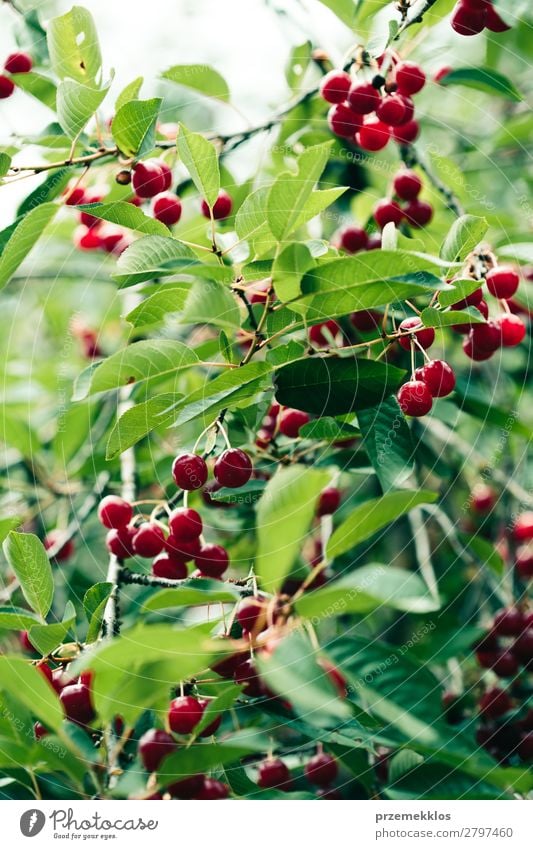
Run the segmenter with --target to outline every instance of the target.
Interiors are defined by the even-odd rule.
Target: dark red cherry
[[[144,733],[139,741],[138,748],[139,755],[145,769],[151,773],[157,771],[163,759],[176,750],[176,743],[170,734],[163,730],[153,728]]]
[[[471,506],[473,511],[482,515],[491,511],[495,506],[497,502],[497,493],[492,487],[484,483],[478,483],[473,488],[471,494]]]
[[[172,467],[172,475],[177,486],[188,491],[199,489],[206,483],[208,475],[208,469],[205,461],[201,456],[190,453],[184,453],[175,458]]]
[[[356,134],[355,139],[358,145],[364,150],[375,152],[384,148],[389,142],[391,135],[391,128],[382,122],[377,118],[367,118],[362,126]]]
[[[395,201],[384,199],[376,204],[373,211],[373,217],[378,225],[382,230],[388,223],[393,222],[397,227],[402,221],[404,217],[404,213],[400,206]]]
[[[261,763],[258,768],[258,785],[262,788],[277,788],[288,789],[291,783],[291,778],[289,770],[285,763],[277,758],[269,758]]]
[[[515,558],[516,570],[521,579],[526,581],[533,577],[533,546],[530,544],[526,544],[518,547],[515,554]]]
[[[34,723],[33,729],[35,740],[39,740],[46,736],[50,733],[48,730],[41,722],[38,721]]]
[[[133,168],[132,182],[133,188],[137,196],[144,199],[153,197],[165,191],[168,187],[168,172],[160,161],[152,159],[143,161],[136,164]]]
[[[368,244],[368,236],[365,230],[359,227],[353,226],[348,226],[341,231],[339,239],[339,245],[341,248],[349,253],[353,254],[366,249]]]
[[[492,629],[496,634],[504,636],[517,636],[521,633],[525,626],[525,619],[521,610],[513,606],[508,608],[504,608],[495,614]]]
[[[98,517],[101,523],[106,527],[110,529],[123,527],[129,524],[133,516],[133,509],[130,503],[119,496],[109,495],[102,499],[99,504],[98,511]]]
[[[153,576],[169,580],[182,580],[186,578],[188,573],[187,567],[185,561],[166,552],[161,552],[152,562],[151,569]]]
[[[521,634],[516,638],[512,645],[511,650],[514,656],[523,664],[529,664],[533,658],[533,627],[530,627],[523,630]]]
[[[492,4],[490,2],[486,7],[486,14],[485,27],[489,30],[497,33],[506,31],[511,28],[499,15]]]
[[[203,714],[203,708],[198,699],[191,696],[181,696],[171,701],[168,713],[168,723],[170,728],[174,733],[181,734],[190,734],[201,719]]]
[[[300,429],[302,427],[310,421],[310,416],[306,412],[289,408],[285,408],[281,413],[279,417],[279,431],[284,435],[291,438],[298,438]]]
[[[484,28],[487,18],[485,7],[475,8],[464,2],[459,2],[455,7],[451,20],[451,25],[455,32],[461,35],[470,36],[480,33]]]
[[[251,476],[253,468],[252,463],[248,455],[240,449],[226,449],[216,460],[214,468],[214,474],[221,486],[232,488],[237,488],[242,486],[247,483]]]
[[[383,99],[376,110],[376,117],[385,124],[391,126],[399,126],[404,122],[407,110],[403,98],[398,95],[391,95]]]
[[[202,773],[197,775],[193,775],[172,783],[166,788],[172,797],[180,799],[191,799],[196,798],[198,793],[202,791],[204,784],[205,777]]]
[[[133,525],[109,530],[106,536],[106,548],[119,559],[122,560],[132,557],[134,555],[133,546],[133,538],[137,532],[137,528]]]
[[[493,687],[484,693],[479,702],[479,707],[480,713],[489,718],[497,718],[508,712],[512,706],[512,702],[507,692],[497,687]]]
[[[96,714],[93,707],[90,689],[86,684],[80,682],[63,687],[59,696],[67,719],[81,725],[86,725],[94,719]]]
[[[263,695],[263,686],[255,665],[252,660],[249,658],[240,663],[236,668],[233,675],[235,682],[244,686],[243,691],[245,695],[252,697],[257,697]]]
[[[236,619],[244,632],[251,632],[255,630],[264,623],[266,616],[266,603],[260,598],[251,597],[243,599],[239,604],[236,615]]]
[[[416,120],[411,120],[398,127],[394,127],[392,130],[392,136],[395,141],[401,144],[406,145],[410,144],[416,140],[420,131],[420,126]]]
[[[393,183],[393,188],[396,195],[402,200],[411,201],[417,198],[422,188],[422,181],[416,173],[409,169],[405,169],[396,174]]]
[[[194,798],[198,800],[219,800],[228,798],[229,794],[229,786],[215,779],[206,777],[205,776],[202,789]]]
[[[213,544],[206,544],[201,548],[200,552],[195,558],[195,563],[203,576],[214,578],[220,578],[227,569],[229,565],[229,557],[226,549],[219,545]]]
[[[416,199],[409,202],[406,206],[404,210],[405,217],[407,221],[412,227],[421,228],[429,224],[433,216],[433,209],[432,205],[424,201]]]
[[[310,783],[323,787],[330,785],[336,779],[338,772],[337,762],[332,756],[325,753],[318,753],[308,761],[305,767],[305,773]]]
[[[354,83],[350,89],[347,100],[350,107],[354,112],[360,115],[367,114],[375,111],[381,102],[381,97],[378,91],[369,83]]]
[[[208,737],[214,735],[219,728],[221,724],[222,720],[222,715],[218,715],[201,731],[199,733],[198,737]],[[209,699],[199,699],[200,704],[204,713],[209,703]]]
[[[154,523],[147,522],[140,525],[137,529],[132,539],[132,546],[134,553],[142,557],[154,557],[160,553],[163,549],[165,541],[165,536],[162,528]]]
[[[416,94],[425,86],[426,76],[422,69],[418,64],[408,61],[404,61],[396,66],[396,82],[400,93],[406,95]]]
[[[504,347],[513,347],[521,343],[526,334],[526,327],[523,321],[518,315],[510,314],[505,314],[496,319],[501,333],[501,342]]]
[[[27,53],[19,52],[15,52],[8,56],[4,64],[4,69],[10,73],[14,74],[17,73],[28,73],[33,68],[33,62],[31,57]]]
[[[484,324],[478,324],[474,325],[470,333],[473,343],[474,348],[482,352],[493,353],[501,344],[501,331],[499,325],[493,320],[489,320]]]
[[[14,82],[8,77],[4,75],[0,74],[0,99],[5,99],[9,97],[13,94],[15,87]]]
[[[340,505],[341,499],[341,491],[336,487],[331,486],[324,489],[320,494],[317,509],[317,514],[319,517],[332,514],[337,510]]]
[[[512,533],[514,539],[518,542],[528,542],[533,539],[533,511],[526,511],[525,513],[519,514],[514,523]]]
[[[201,547],[201,542],[199,538],[191,540],[182,540],[170,534],[165,543],[165,550],[172,556],[186,563],[192,560],[200,553]]]
[[[329,336],[335,338],[340,331],[340,327],[335,320],[330,319],[330,320],[311,326],[309,330],[309,341],[320,347],[328,347],[331,343]],[[324,331],[325,329],[328,333],[328,336]]]
[[[496,675],[499,677],[505,678],[515,676],[519,669],[519,665],[518,661],[511,651],[504,651],[495,657],[492,663],[491,667]]]
[[[173,538],[182,542],[195,540],[202,534],[203,526],[202,520],[200,514],[195,510],[191,508],[176,508],[170,515],[168,520],[169,530]]]
[[[403,412],[407,415],[415,417],[420,417],[425,415],[432,409],[432,396],[428,387],[423,381],[413,380],[402,385],[398,393],[398,402]]]

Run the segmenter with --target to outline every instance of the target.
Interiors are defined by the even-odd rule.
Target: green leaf
[[[479,562],[480,565],[487,566],[501,579],[505,571],[505,565],[503,559],[500,554],[491,542],[478,535],[473,536],[465,533],[459,533],[458,536],[465,548],[469,549],[474,556]]]
[[[71,80],[64,80],[59,84],[57,92],[57,114],[60,125],[69,138],[74,139],[81,133],[90,119],[100,107],[110,87],[96,88]]]
[[[33,625],[29,630],[29,637],[31,642],[40,653],[44,656],[48,655],[62,643],[74,624],[76,619],[76,613],[72,602],[68,601],[64,612],[63,621],[45,625]]]
[[[89,626],[86,638],[86,643],[94,642],[98,638],[106,605],[113,589],[113,584],[109,582],[99,582],[90,587],[85,594],[83,600],[83,604],[85,613]]]
[[[401,487],[414,472],[414,449],[410,429],[395,396],[384,399],[379,405],[358,412],[357,418],[363,438],[363,445],[384,491]]]
[[[220,177],[216,147],[202,135],[189,131],[184,125],[180,124],[177,139],[177,150],[181,160],[189,173],[194,184],[201,196],[206,200],[210,207],[214,206],[220,190]]]
[[[120,107],[113,119],[111,128],[114,141],[121,152],[127,157],[135,157],[140,158],[148,153],[154,148],[156,124],[162,102],[160,97],[147,100],[130,100]]]
[[[520,262],[529,263],[533,263],[533,242],[521,242],[523,243],[506,244],[497,248],[498,256],[508,257]]]
[[[282,301],[287,301],[297,298],[301,293],[300,283],[304,274],[317,264],[305,244],[295,242],[286,246],[275,259],[272,268],[272,284],[278,298]]]
[[[192,65],[177,65],[173,66],[161,74],[162,79],[165,79],[177,84],[197,91],[209,97],[215,98],[228,103],[230,99],[230,93],[228,85],[222,76],[215,70],[207,65],[194,64]]]
[[[218,581],[193,578],[176,587],[161,590],[153,595],[144,603],[143,608],[149,611],[154,611],[169,608],[210,604],[214,602],[233,603],[237,602],[241,597],[238,589],[229,584],[222,584]]]
[[[198,358],[194,351],[187,344],[174,340],[155,339],[136,342],[117,352],[106,359],[95,368],[85,394],[114,390],[121,386],[160,377],[169,376],[180,370],[190,367],[198,362]]]
[[[393,366],[366,359],[327,357],[318,356],[290,363],[279,370],[276,376],[276,399],[282,404],[319,415],[338,415],[374,406],[395,391],[402,381],[405,372]]]
[[[184,308],[180,318],[180,324],[191,324],[212,325],[225,328],[234,331],[239,328],[241,320],[240,313],[235,297],[227,287],[215,281],[206,282],[198,280],[191,288]]]
[[[286,172],[281,174],[274,183],[270,190],[267,203],[267,216],[269,227],[276,238],[280,241],[288,237],[296,227],[303,206],[309,197],[325,166],[332,146],[332,142],[328,142],[305,149],[298,159],[298,171],[296,175]]]
[[[138,76],[133,81],[126,85],[117,98],[115,104],[115,114],[126,104],[132,100],[137,100],[144,80],[142,76]]]
[[[52,203],[45,203],[33,209],[24,217],[20,221],[11,233],[0,257],[0,289],[4,287],[26,257],[56,213],[59,207]]]
[[[51,566],[43,545],[36,535],[11,531],[4,541],[3,548],[4,554],[11,568],[19,580],[24,597],[33,610],[44,619],[51,607],[54,591],[54,586]]]
[[[487,770],[487,780],[480,778],[474,781],[472,775],[460,769],[454,769],[442,764],[434,763],[411,763],[401,776],[395,777],[391,775],[389,784],[385,791],[387,797],[393,800],[455,800],[459,799],[464,800],[472,799],[479,800],[510,800],[514,798],[510,790],[506,793],[490,781],[490,771]],[[398,754],[406,754],[404,749]]]
[[[7,692],[21,702],[50,729],[55,730],[59,729],[64,718],[62,707],[57,695],[41,673],[32,665],[20,658],[0,656],[0,690]]]
[[[397,491],[365,502],[357,506],[348,517],[334,532],[330,538],[327,548],[328,558],[332,559],[348,551],[411,510],[421,504],[434,502],[438,497],[436,493],[424,490],[417,491]]]
[[[327,7],[345,24],[352,29],[354,29],[358,8],[354,0],[320,0],[321,3]]]
[[[51,79],[43,75],[30,71],[32,72],[15,74],[10,76],[17,87],[33,97],[54,111],[56,110],[57,91],[56,86]]]
[[[312,43],[308,40],[301,44],[296,46],[292,49],[286,66],[285,73],[286,79],[290,89],[294,92],[298,91],[301,86],[306,71],[311,61],[312,55]]]
[[[143,237],[135,241],[122,253],[117,262],[117,270],[113,277],[121,287],[129,286],[158,277],[176,273],[172,263],[182,261],[185,272],[190,264],[196,262],[196,256],[190,248],[179,241],[169,236],[165,237],[156,235]]]
[[[267,203],[270,187],[263,186],[247,196],[239,208],[235,218],[235,229],[239,238],[243,240],[249,238],[255,233],[266,227],[266,217]]]
[[[439,310],[434,307],[428,307],[423,309],[420,316],[425,327],[446,327],[459,324],[467,324],[487,323],[481,312],[474,307],[467,307],[461,310]]]
[[[125,319],[136,328],[158,323],[164,321],[167,317],[182,310],[190,292],[190,284],[184,283],[165,286],[158,291],[148,297],[126,315]]]
[[[168,228],[161,222],[145,214],[143,210],[130,203],[122,201],[117,201],[109,203],[99,203],[83,204],[75,207],[76,211],[88,212],[95,217],[144,234],[168,236],[169,232]]]
[[[366,614],[385,606],[396,610],[419,614],[437,610],[439,606],[428,593],[425,583],[418,575],[389,565],[369,564],[331,583],[327,587],[307,593],[296,602],[295,607],[299,615],[312,619],[319,619],[352,613]]]
[[[484,67],[476,68],[457,68],[450,71],[440,80],[440,85],[445,87],[459,85],[489,93],[489,94],[501,96],[515,102],[521,102],[523,97],[512,81],[502,74],[495,70]]]
[[[295,465],[288,468],[280,468],[267,484],[257,510],[257,550],[255,568],[260,585],[268,592],[274,592],[280,588],[299,554],[305,536],[315,515],[319,494],[331,479],[331,473],[326,470],[319,470]]]
[[[453,305],[466,297],[480,287],[480,281],[472,278],[454,279],[449,287],[439,292],[438,299],[440,304],[443,308]]]
[[[21,216],[44,203],[50,202],[60,195],[67,184],[71,176],[71,168],[60,168],[49,173],[42,182],[42,183],[26,196],[17,209],[17,216]]]
[[[25,630],[38,623],[39,621],[38,617],[29,611],[18,607],[0,607],[0,628],[11,630]]]
[[[441,259],[453,262],[464,260],[469,253],[476,247],[483,238],[488,228],[488,223],[485,218],[471,215],[463,215],[454,222],[443,243],[440,250],[440,255]]]
[[[74,6],[68,13],[54,18],[48,23],[47,40],[51,64],[54,71],[61,80],[68,79],[84,84],[94,84],[99,81],[102,63],[97,31],[92,17],[89,11],[79,6]]]
[[[261,752],[268,748],[268,737],[254,729],[245,729],[218,743],[207,742],[193,745],[187,748],[182,748],[163,760],[158,772],[158,779],[163,785],[197,773],[206,771],[235,762],[248,755]]]
[[[11,517],[0,519],[0,542],[3,542],[10,531],[14,529],[22,523],[19,517],[13,516],[15,517]]]
[[[485,392],[477,390],[470,380],[468,383],[460,379],[456,387],[454,399],[461,411],[475,417],[486,426],[492,425],[497,428],[501,429],[502,434],[516,433],[528,439],[532,438],[533,432],[532,428],[518,417],[515,411],[499,407],[495,404],[487,403]]]
[[[208,727],[220,714],[230,709],[242,692],[242,685],[229,684],[215,699],[209,701],[206,706],[202,715],[202,719],[194,729],[193,734],[194,738],[197,738],[201,731]]]
[[[313,190],[301,208],[298,215],[293,229],[296,230],[333,204],[334,202],[346,192],[348,187],[342,186],[319,190]]]
[[[299,435],[303,438],[309,439],[324,440],[335,442],[345,439],[351,439],[359,437],[359,431],[354,427],[331,417],[325,416],[315,420],[312,420],[300,428]]]
[[[6,175],[10,169],[12,160],[10,156],[4,152],[0,152],[0,178]]]

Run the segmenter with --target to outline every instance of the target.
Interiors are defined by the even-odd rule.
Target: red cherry
[[[9,97],[14,93],[15,86],[13,82],[10,78],[0,74],[0,99],[4,99]]]
[[[499,15],[492,4],[486,6],[486,14],[485,27],[489,30],[497,33],[506,31],[511,28]]]
[[[123,527],[129,524],[133,516],[133,509],[130,503],[119,496],[110,495],[105,497],[100,501],[98,509],[98,517],[100,521],[108,529]]]
[[[331,107],[328,113],[327,120],[331,131],[336,135],[343,138],[352,138],[357,130],[361,125],[362,120],[361,115],[358,114],[342,102]]]
[[[491,353],[501,346],[501,331],[499,326],[494,320],[490,320],[483,324],[475,324],[470,332],[473,341],[474,347],[480,351],[485,351]]]
[[[172,171],[166,162],[160,160],[156,160],[161,170],[163,176],[164,186],[165,193],[171,187],[172,183]]]
[[[257,697],[263,695],[263,688],[262,683],[252,659],[247,659],[239,664],[236,668],[233,675],[235,682],[244,686],[243,691],[245,695],[252,697]]]
[[[512,706],[512,702],[508,694],[502,688],[494,687],[484,693],[479,702],[480,713],[489,718],[497,718],[508,712]]]
[[[454,372],[452,368],[447,362],[440,360],[431,360],[422,367],[416,370],[416,378],[423,381],[428,387],[433,397],[446,397],[454,390],[456,381]]]
[[[26,53],[20,52],[16,52],[9,55],[5,62],[4,67],[5,70],[12,74],[19,73],[27,73],[32,70],[33,65],[32,58]]]
[[[500,299],[504,299],[512,297],[518,288],[520,280],[519,274],[512,266],[506,265],[493,267],[486,275],[486,284],[488,289],[491,294]]]
[[[116,556],[119,560],[123,560],[132,557],[134,553],[132,544],[133,538],[137,532],[137,527],[130,525],[116,529],[111,529],[106,536],[106,546],[109,552]]]
[[[96,716],[92,703],[90,688],[83,683],[77,683],[63,687],[59,696],[67,719],[81,725],[86,725],[92,721]]]
[[[353,226],[347,226],[340,234],[339,242],[342,249],[352,254],[366,249],[368,244],[368,236],[365,230],[359,227]]]
[[[394,127],[392,130],[393,139],[400,144],[407,145],[415,141],[419,135],[420,127],[416,120],[411,120],[406,123],[398,127]]]
[[[477,9],[472,8],[463,2],[459,2],[455,8],[451,20],[451,25],[455,32],[461,35],[470,36],[480,33],[483,29],[487,19],[485,7]]]
[[[320,85],[320,96],[329,103],[334,104],[345,102],[351,86],[351,78],[349,74],[343,71],[333,70],[328,73],[324,76]]]
[[[433,76],[433,80],[436,84],[440,84],[443,79],[454,69],[450,66],[443,66],[435,72]]]
[[[393,188],[396,195],[402,200],[411,201],[417,198],[422,188],[422,181],[416,173],[408,169],[404,169],[396,174],[393,183]]]
[[[228,798],[229,794],[229,787],[225,784],[215,779],[211,778],[205,777],[203,782],[203,786],[199,793],[194,798],[198,800],[219,800]]]
[[[421,90],[424,86],[426,81],[426,75],[420,66],[413,62],[405,61],[397,65],[396,70],[396,81],[400,94],[409,95],[415,94]]]
[[[501,654],[496,656],[491,666],[495,674],[499,677],[505,678],[515,676],[519,669],[519,663],[511,652],[512,651],[503,651]]]
[[[81,227],[75,231],[74,238],[74,243],[77,248],[81,250],[96,250],[102,248],[102,240],[99,232],[99,228],[94,227],[89,229]]]
[[[402,97],[398,95],[391,95],[383,99],[376,110],[376,116],[384,123],[390,126],[398,126],[404,123],[407,111],[406,106]]]
[[[528,542],[533,539],[533,511],[526,511],[517,517],[514,523],[512,533],[514,539],[518,542]]]
[[[309,782],[315,785],[323,787],[330,785],[336,779],[338,772],[337,762],[332,756],[325,753],[319,753],[310,759],[305,767],[305,773]]]
[[[512,314],[505,314],[496,319],[501,332],[501,339],[503,347],[513,347],[519,344],[524,338],[526,334],[526,326],[519,316]]]
[[[533,575],[533,546],[526,544],[517,548],[515,556],[516,569],[519,576],[524,580],[529,580]]]
[[[394,201],[383,199],[376,204],[373,211],[373,217],[378,225],[382,230],[388,223],[393,222],[397,227],[403,219],[404,215],[403,211],[398,204]]]
[[[233,202],[229,194],[221,189],[212,210],[214,220],[221,220],[227,218],[230,214],[232,210]],[[207,218],[211,218],[209,204],[204,200],[202,200],[201,209],[203,215]]]
[[[382,149],[388,144],[391,134],[391,128],[387,125],[383,123],[377,118],[368,118],[365,122],[356,135],[355,139],[358,145],[364,150],[375,152]]]
[[[168,713],[168,723],[170,728],[174,733],[181,734],[189,734],[201,720],[203,713],[203,709],[201,704],[196,698],[189,696],[181,696],[171,701]]]
[[[195,563],[204,577],[219,578],[225,572],[229,565],[229,557],[227,552],[222,546],[213,544],[207,544],[201,548],[200,552],[195,558]]]
[[[511,650],[514,656],[521,662],[525,664],[529,664],[533,658],[533,627],[524,629],[521,634],[517,637],[512,645]]]
[[[309,330],[309,341],[320,347],[328,347],[331,343],[329,339],[323,332],[325,328],[333,338],[339,333],[340,328],[337,322],[333,320],[329,320],[312,326]]]
[[[132,539],[132,546],[134,553],[142,557],[154,557],[162,551],[165,541],[165,536],[162,528],[153,523],[146,522],[140,525]]]
[[[411,331],[408,335],[398,337],[398,342],[405,350],[409,351],[411,346],[411,340],[413,335],[422,348],[427,349],[432,345],[435,339],[435,332],[433,328],[424,328],[418,315],[404,319],[400,324],[398,329],[402,332]],[[422,328],[413,332],[415,328]]]
[[[483,292],[481,288],[478,288],[464,298],[452,305],[452,309],[456,310],[460,310],[465,308],[468,306],[477,306],[483,299]]]
[[[188,573],[187,567],[185,562],[179,558],[172,555],[166,552],[162,552],[152,561],[151,570],[153,575],[157,577],[169,580],[182,580],[186,578]]]
[[[492,511],[497,502],[497,494],[491,486],[483,483],[479,483],[474,486],[471,495],[471,506],[473,511],[482,515]]]
[[[379,92],[369,83],[354,83],[351,87],[347,99],[348,103],[351,109],[356,113],[362,115],[374,112],[380,104],[381,100]]]
[[[80,186],[74,187],[67,187],[64,193],[66,205],[74,205],[83,204],[85,196],[85,192],[84,188]]]
[[[496,634],[504,636],[517,636],[523,631],[525,624],[524,614],[517,608],[503,608],[495,614],[492,629]]]
[[[175,224],[180,220],[182,212],[182,205],[180,199],[173,193],[167,192],[160,195],[154,200],[153,209],[154,218],[170,227]]]
[[[242,486],[247,483],[251,476],[253,468],[252,463],[248,455],[240,449],[226,449],[216,460],[214,468],[214,474],[216,479],[222,486],[232,488],[237,488]]]
[[[153,197],[165,191],[167,187],[168,178],[166,170],[161,166],[164,164],[157,160],[152,159],[143,161],[136,164],[133,168],[132,185],[137,196],[144,199]]]
[[[364,332],[365,331],[375,330],[379,325],[382,317],[378,312],[371,310],[363,310],[355,312],[350,315],[350,322],[356,329]]]
[[[176,743],[170,734],[163,730],[152,728],[143,734],[139,741],[138,748],[138,752],[144,767],[150,773],[157,771],[163,759],[176,750]]]
[[[343,797],[338,789],[334,788],[322,788],[317,791],[316,795],[318,799],[329,800],[343,800]]]
[[[41,722],[38,721],[34,723],[33,729],[35,740],[39,740],[46,736],[50,733],[48,730]]]
[[[288,789],[291,782],[290,772],[285,763],[279,759],[275,758],[270,758],[261,763],[258,768],[258,785],[262,788],[277,788]]]
[[[244,599],[239,603],[236,615],[236,619],[245,633],[255,631],[259,621],[264,620],[266,612],[265,602],[258,598],[253,597]]]
[[[405,125],[412,121],[415,111],[415,106],[414,102],[410,96],[398,94],[400,95],[396,95],[401,99],[405,109],[405,113],[402,121],[401,122],[401,126]]]
[[[199,737],[208,737],[214,735],[219,728],[221,724],[222,720],[222,715],[219,715],[214,718],[212,722],[207,725],[203,730],[199,732]],[[209,699],[199,699],[200,704],[204,713],[206,708],[209,704]]]
[[[197,794],[201,792],[203,788],[205,778],[203,774],[194,775],[168,785],[167,790],[173,797],[181,799],[191,799],[196,798]]]
[[[407,415],[415,417],[420,417],[425,415],[432,409],[432,397],[429,389],[423,381],[413,380],[402,385],[398,393],[398,402],[403,412]]]
[[[58,694],[64,689],[64,687],[79,683],[79,681],[67,675],[62,667],[60,667],[53,670],[52,675],[52,685]]]
[[[332,486],[324,489],[320,494],[317,509],[317,514],[319,517],[332,514],[337,510],[340,505],[341,499],[341,491],[337,488]]]
[[[424,201],[416,199],[408,203],[404,210],[405,218],[412,227],[421,228],[429,224],[433,216],[433,209],[432,205]]]
[[[54,687],[53,672],[52,670],[46,661],[42,661],[37,663],[35,668],[39,671],[48,682]],[[28,632],[22,632],[26,634]],[[33,647],[32,650],[33,653]]]
[[[368,244],[367,249],[369,251],[376,250],[381,248],[382,244],[381,234],[376,233],[369,236]]]
[[[489,359],[492,355],[494,351],[483,350],[475,346],[471,331],[463,344],[463,351],[469,358],[475,361],[483,361]]]
[[[186,563],[194,559],[199,554],[201,547],[201,543],[199,538],[188,540],[183,540],[178,537],[175,537],[171,532],[165,543],[165,549],[171,556]]]
[[[279,431],[284,435],[291,438],[298,438],[300,429],[302,427],[310,421],[310,417],[306,412],[289,408],[284,409],[279,418]]]
[[[48,550],[55,547],[65,537],[65,532],[58,529],[52,529],[45,537],[43,542],[45,549]],[[58,562],[65,561],[71,558],[74,553],[75,548],[73,540],[69,539],[62,545],[55,558]]]
[[[201,456],[190,453],[184,453],[175,458],[172,467],[172,475],[177,486],[184,490],[189,491],[199,489],[206,483],[208,475],[208,470],[205,461]]]
[[[237,653],[239,654],[226,655],[223,659],[211,664],[210,668],[224,679],[232,679],[236,671],[245,659],[245,655],[242,653]]]
[[[169,516],[168,522],[170,533],[176,540],[183,541],[190,541],[195,540],[202,534],[203,526],[202,520],[200,514],[195,510],[191,508],[176,508]]]
[[[80,214],[80,222],[89,229],[102,226],[101,220],[85,211],[81,211]],[[103,196],[94,192],[85,194],[83,203],[87,204],[98,204],[103,200]]]

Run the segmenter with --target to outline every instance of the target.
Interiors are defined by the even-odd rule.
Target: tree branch
[[[396,39],[409,27],[414,24],[420,23],[423,21],[423,17],[435,4],[438,0],[420,0],[420,2],[415,2],[411,14],[407,14],[400,25],[395,37]]]

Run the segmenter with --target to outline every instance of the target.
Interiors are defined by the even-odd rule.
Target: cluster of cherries
[[[31,71],[33,66],[32,58],[26,53],[20,52],[15,52],[8,56],[4,64],[4,70],[9,74],[16,74],[27,73]],[[9,97],[14,93],[15,87],[15,83],[11,77],[4,74],[0,74],[0,99],[5,99]]]
[[[404,221],[412,227],[421,228],[429,224],[433,216],[433,208],[431,204],[418,198],[422,188],[422,180],[414,171],[404,168],[395,175],[392,186],[392,197],[380,200],[374,208],[373,213],[374,220],[380,229],[384,228],[386,224],[391,222],[397,227]]]
[[[460,0],[454,8],[451,20],[451,25],[454,31],[461,35],[468,36],[479,34],[485,29],[498,33],[510,29],[510,27],[498,14],[493,5],[492,0]]]
[[[62,665],[52,669],[46,659],[36,663],[36,668],[47,680],[58,696],[66,719],[83,727],[87,726],[96,718],[91,689],[93,675],[91,671],[83,672],[78,678],[72,678]],[[34,724],[34,735],[38,740],[49,734],[48,728],[39,721]],[[21,645],[28,651],[33,652],[34,648],[29,639],[27,632],[21,632]]]
[[[152,559],[152,572],[155,577],[174,580],[187,578],[188,563],[193,560],[201,577],[220,579],[229,566],[229,556],[224,546],[202,542],[203,523],[200,514],[192,508],[182,507],[173,510],[168,517],[168,529],[161,523],[155,520],[138,522],[133,516],[133,505],[118,496],[108,495],[99,503],[98,514],[101,523],[109,529],[106,539],[106,545],[109,551],[121,560],[136,556]],[[234,488],[242,487],[250,478],[253,470],[251,460],[245,452],[239,449],[227,448],[216,460],[214,467],[215,481],[220,486]],[[184,453],[175,458],[172,468],[172,475],[178,487],[185,491],[193,491],[203,487],[208,477],[208,468],[204,459],[195,453]]]
[[[385,76],[380,72],[369,82],[359,81],[343,70],[334,70],[325,75],[320,86],[320,95],[332,105],[328,113],[328,123],[332,132],[339,137],[352,140],[365,151],[376,151],[383,149],[392,137],[399,144],[406,145],[415,141],[419,134],[420,127],[414,116],[414,103],[411,97],[425,86],[426,75],[417,63],[401,61],[394,54],[390,58],[390,66]],[[385,70],[385,57],[377,61],[381,68]]]
[[[510,530],[506,529],[506,533],[502,535],[497,528],[499,536],[496,542],[496,546],[501,556],[514,564],[517,577],[526,582],[533,578],[533,511],[525,511],[517,516]],[[475,517],[484,520],[492,514],[498,500],[498,495],[492,486],[486,483],[480,482],[473,488],[470,499],[471,510]],[[495,523],[489,522],[487,530],[491,531]],[[473,530],[469,521],[465,529],[469,531]]]

